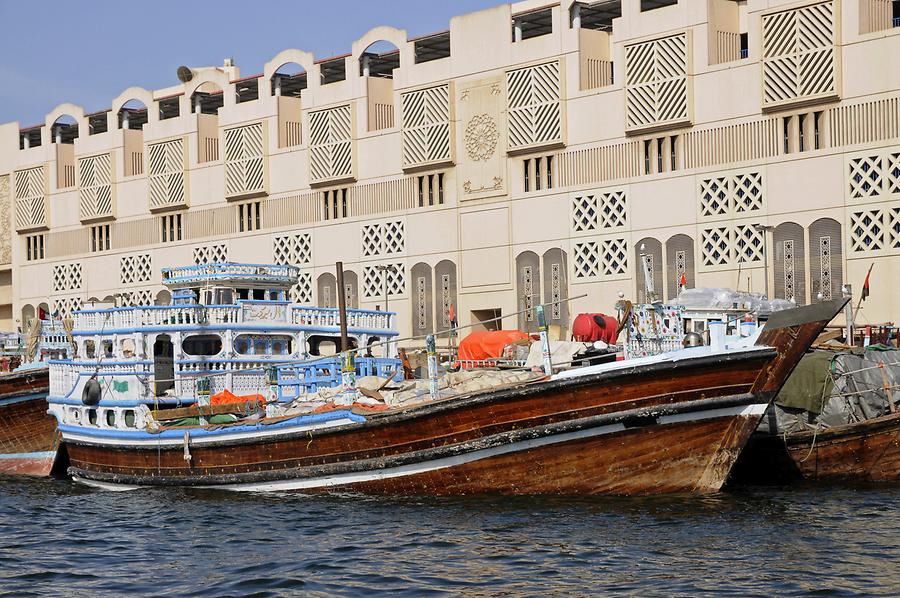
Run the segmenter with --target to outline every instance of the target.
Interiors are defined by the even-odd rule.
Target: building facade
[[[547,303],[550,322],[566,328],[575,312],[611,310],[620,292],[641,301],[645,294],[641,260],[650,264],[657,293],[669,300],[681,284],[746,288],[804,304],[840,295],[846,283],[858,293],[872,265],[871,293],[856,323],[890,321],[900,308],[891,285],[900,270],[900,11],[893,0],[632,0],[587,2],[530,0],[453,18],[448,31],[413,39],[393,27],[376,27],[352,44],[349,54],[320,60],[301,50],[284,50],[249,78],[227,59],[222,67],[178,70],[179,84],[162,90],[126,89],[99,113],[62,103],[38,126],[0,125],[0,212],[9,224],[0,242],[0,328],[14,328],[41,311],[65,314],[91,302],[113,300],[124,306],[167,302],[160,267],[216,261],[296,264],[302,268],[293,299],[318,306],[335,306],[341,291],[351,307],[397,310],[403,336],[447,329],[451,304],[463,325],[517,313],[502,326],[534,330],[533,304]],[[338,289],[333,272],[337,260],[345,265],[345,289]]]

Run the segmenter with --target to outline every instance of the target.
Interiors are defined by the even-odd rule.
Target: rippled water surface
[[[900,589],[900,488],[750,489],[708,497],[624,498],[474,498],[450,499],[369,498],[354,496],[254,495],[213,492],[157,490],[117,493],[88,490],[60,480],[21,480],[0,478],[0,592],[21,595],[119,595],[126,592],[159,595],[207,593],[214,595],[312,595],[394,593],[409,595],[583,595],[587,594],[692,595],[709,592],[719,595],[898,595]]]

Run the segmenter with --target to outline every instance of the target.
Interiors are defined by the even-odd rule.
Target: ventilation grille
[[[44,167],[40,166],[31,169],[16,171],[14,175],[16,211],[16,224],[17,230],[24,230],[43,227],[47,226]]]
[[[186,202],[186,197],[184,179],[184,147],[182,139],[177,139],[166,142],[148,145],[149,165],[149,187],[150,209],[166,208],[176,206],[183,206]]]
[[[353,176],[352,147],[353,124],[350,104],[329,109],[311,112],[310,117],[311,140],[310,145],[310,179],[312,183],[319,183],[350,178]]]
[[[681,34],[632,45],[626,47],[626,130],[631,131],[687,122],[689,118],[687,73],[688,67],[687,34]]]
[[[265,146],[262,122],[249,125],[225,130],[225,191],[227,197],[232,197],[264,192],[265,186],[264,152]]]
[[[560,105],[560,67],[558,61],[507,72],[508,104],[508,149],[512,151],[562,142],[561,110]]]
[[[109,153],[78,159],[79,184],[79,195],[80,217],[81,221],[113,216],[113,210],[111,176],[111,158]]]

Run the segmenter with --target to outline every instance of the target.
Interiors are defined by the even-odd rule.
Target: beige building
[[[900,8],[890,0],[632,0],[587,2],[530,0],[453,18],[448,31],[412,39],[402,30],[378,26],[350,45],[347,55],[321,59],[301,50],[284,50],[250,77],[227,60],[222,67],[179,69],[177,85],[161,90],[126,89],[102,111],[61,103],[39,126],[0,125],[0,211],[8,221],[0,246],[0,328],[16,327],[40,310],[68,312],[92,301],[116,300],[121,306],[166,302],[160,267],[216,261],[297,263],[303,270],[293,294],[298,302],[336,306],[335,261],[343,261],[350,306],[397,310],[402,335],[445,329],[451,303],[463,325],[565,297],[580,297],[547,310],[552,323],[566,325],[574,312],[611,310],[618,294],[642,298],[641,256],[651,262],[657,290],[667,299],[675,297],[682,274],[690,286],[738,286],[805,303],[839,295],[847,282],[858,292],[872,263],[872,290],[857,323],[891,321],[900,311],[892,286],[900,270]],[[534,328],[531,315],[506,321],[504,327]]]

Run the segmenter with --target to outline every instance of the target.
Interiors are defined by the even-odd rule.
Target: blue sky
[[[34,0],[0,0],[0,123],[18,120],[22,126],[42,123],[45,115],[57,105],[67,101],[83,106],[88,112],[106,108],[121,91],[133,85],[153,89],[176,85],[175,71],[179,65],[220,66],[224,57],[233,57],[245,76],[261,72],[264,64],[280,51],[292,47],[310,51],[319,58],[349,52],[353,41],[376,25],[388,25],[404,29],[412,36],[448,29],[450,17],[504,3],[500,0],[382,0],[300,1],[290,2],[219,0],[207,2],[192,0],[139,0],[132,2],[100,0],[53,2]]]

